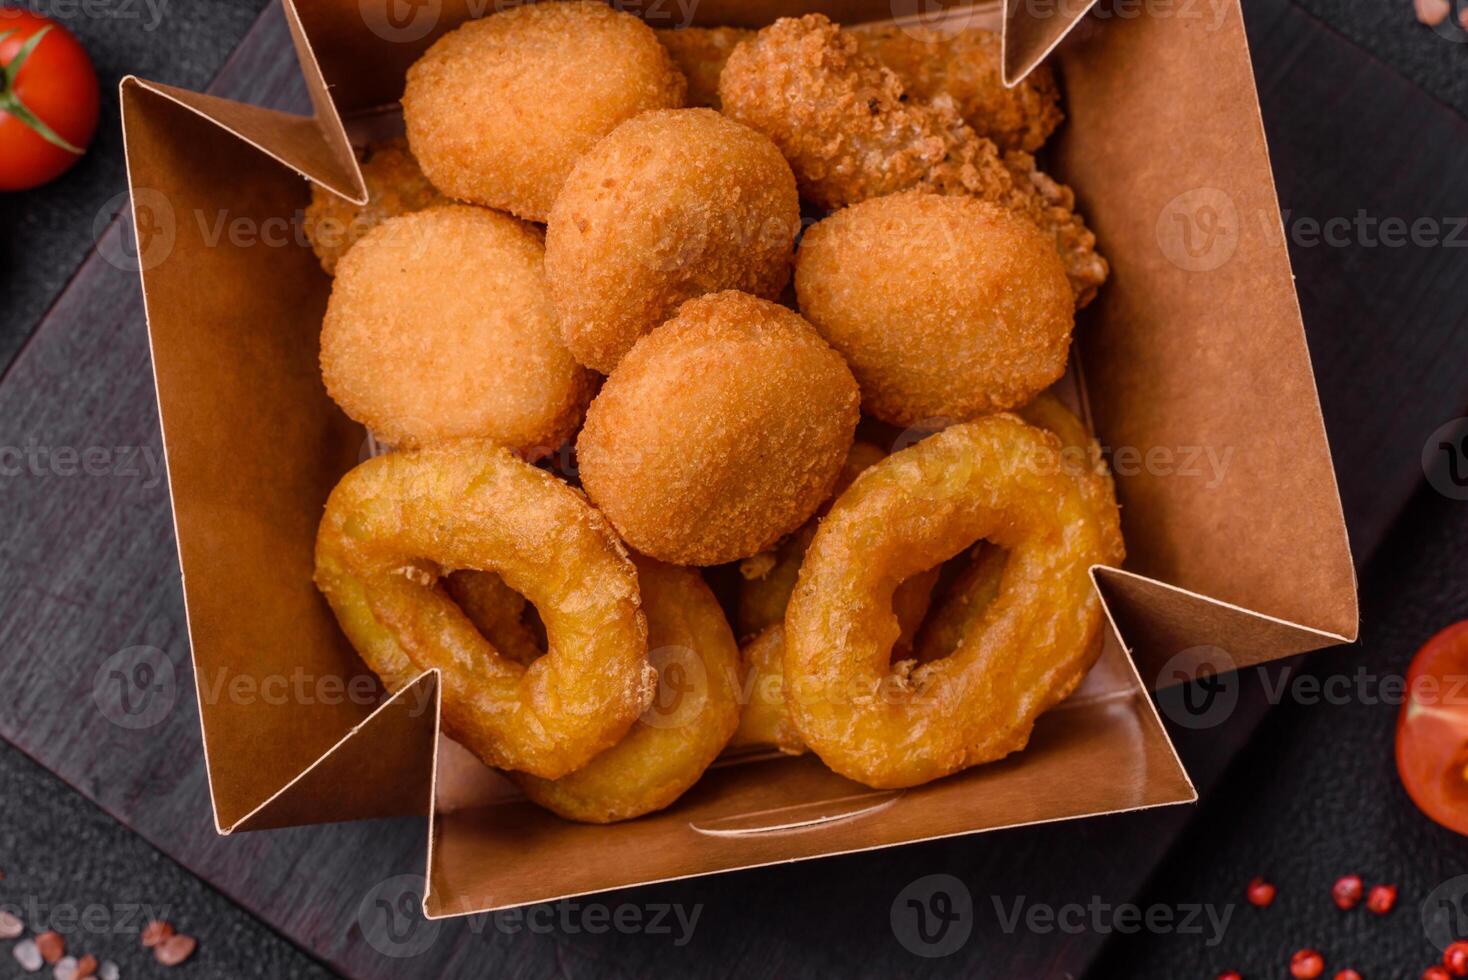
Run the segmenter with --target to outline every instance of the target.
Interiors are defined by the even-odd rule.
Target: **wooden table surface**
[[[1082,975],[1104,946],[1105,935],[1007,932],[989,906],[990,897],[1052,903],[1130,900],[1183,835],[1195,811],[1182,808],[1024,829],[600,896],[555,912],[559,925],[541,932],[495,919],[429,925],[435,940],[411,959],[385,955],[364,939],[356,917],[365,895],[392,876],[422,873],[423,822],[386,821],[220,838],[213,830],[191,687],[184,617],[159,437],[140,293],[119,223],[114,223],[0,377],[0,447],[106,449],[111,469],[95,479],[62,479],[51,470],[8,479],[0,500],[0,735],[71,785],[125,827],[334,969],[353,977],[539,976],[548,974],[750,976],[891,973],[1025,977]],[[1298,285],[1358,563],[1368,563],[1423,480],[1419,453],[1430,432],[1468,408],[1468,263],[1452,248],[1380,248],[1356,240],[1343,247],[1294,245]],[[1246,14],[1280,194],[1292,231],[1302,219],[1354,214],[1451,216],[1468,213],[1468,125],[1461,116],[1289,0],[1248,0]],[[888,910],[908,882],[939,871],[961,877],[977,896],[974,936],[946,960],[915,958],[893,938]],[[121,729],[91,707],[94,678],[109,656],[134,646],[156,647],[172,659],[184,694],[160,724],[145,730]],[[281,14],[271,6],[209,87],[215,94],[296,111],[306,106]],[[1173,734],[1205,797],[1269,706],[1251,681],[1241,709],[1224,729]],[[702,908],[691,941],[645,932],[595,934],[584,927],[588,902],[649,908],[671,903]]]

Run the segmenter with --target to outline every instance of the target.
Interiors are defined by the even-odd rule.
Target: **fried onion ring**
[[[569,486],[487,441],[467,440],[418,451],[393,453],[369,460],[348,473],[330,495],[317,537],[315,579],[350,641],[390,691],[399,690],[429,668],[441,671],[444,730],[489,765],[555,779],[577,769],[620,740],[652,700],[657,675],[647,656],[647,623],[641,610],[636,568],[607,521]],[[499,653],[438,584],[443,573],[462,569],[493,570],[510,588],[533,602],[545,625],[549,652],[526,667]]]
[[[1118,564],[1124,552],[1110,477],[1066,464],[1058,437],[1005,414],[954,426],[890,457],[863,473],[833,505],[809,548],[786,617],[785,695],[801,738],[836,772],[879,789],[912,786],[1009,754],[1025,746],[1037,717],[1071,692],[1094,662],[1103,613],[1089,571],[1094,564]],[[890,660],[900,630],[892,609],[892,594],[901,582],[947,560],[982,538],[1010,552],[998,593],[952,654],[930,664]]]
[[[517,773],[512,777],[531,800],[565,818],[590,823],[605,823],[633,818],[668,807],[693,785],[724,748],[739,723],[738,652],[734,638],[717,599],[696,570],[667,565],[640,556],[635,558],[649,633],[650,658],[659,671],[658,695],[626,737],[582,768],[558,780],[547,780]]]
[[[791,722],[783,695],[783,620],[803,559],[818,526],[815,518],[771,550],[744,560],[738,565],[742,578],[738,593],[737,617],[741,636],[750,637],[741,650],[745,707],[732,746],[773,745],[792,755],[806,750]],[[913,649],[919,628],[923,625],[941,569],[935,567],[902,583],[893,594],[893,610],[902,629],[894,649],[899,660]],[[886,456],[880,448],[869,442],[855,442],[849,452],[833,494],[838,497],[865,470]]]

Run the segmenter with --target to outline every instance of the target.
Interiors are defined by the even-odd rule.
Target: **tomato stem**
[[[16,80],[22,67],[51,28],[49,24],[27,39],[16,54],[0,73],[0,113],[9,113],[48,142],[71,153],[81,155],[84,151],[64,139],[34,113],[20,98],[15,90]],[[12,30],[0,33],[0,44],[17,32]]]

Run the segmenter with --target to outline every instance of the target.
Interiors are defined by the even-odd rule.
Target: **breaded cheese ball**
[[[835,213],[807,230],[797,254],[795,284],[801,312],[848,361],[861,386],[863,411],[893,425],[907,425],[935,419],[957,422],[1023,405],[1064,374],[1074,320],[1073,294],[1052,241],[1022,216],[975,198],[908,192],[869,200]]]
[[[501,209],[528,220],[544,222],[561,185],[579,156],[619,123],[647,109],[681,107],[687,84],[650,27],[631,15],[590,0],[569,0],[519,6],[463,25],[438,40],[408,71],[402,105],[409,143],[428,178],[444,193],[457,199]]]
[[[424,176],[402,137],[367,145],[358,155],[369,199],[365,205],[358,205],[316,184],[312,184],[312,199],[304,214],[305,233],[324,270],[331,275],[342,255],[366,233],[389,218],[448,202]]]
[[[339,262],[323,326],[320,358],[327,391],[346,413],[395,446],[416,447],[461,437],[484,436],[532,458],[553,452],[573,434],[591,394],[592,377],[563,347],[552,316],[543,276],[543,247],[537,230],[506,215],[469,205],[447,205],[389,219],[362,238]]]
[[[582,364],[608,374],[638,338],[663,322],[687,299],[730,288],[770,299],[777,298],[790,279],[794,239],[800,228],[800,209],[794,175],[778,148],[768,138],[709,109],[652,110],[621,124],[579,160],[552,207],[546,233],[546,276],[564,342]]]
[[[674,318],[637,342],[594,399],[577,443],[582,485],[591,499],[634,550],[674,564],[703,566],[728,562],[766,549],[807,520],[830,494],[851,445],[858,416],[859,389],[845,363],[798,314],[774,303],[731,290],[688,300]]]

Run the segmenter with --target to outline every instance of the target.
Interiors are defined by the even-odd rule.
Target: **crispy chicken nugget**
[[[903,426],[934,419],[962,421],[1025,404],[1064,374],[1074,320],[1072,296],[1060,261],[1044,235],[1022,217],[976,198],[908,192],[870,200],[839,211],[813,226],[804,237],[797,257],[796,288],[802,312],[830,343],[845,356],[861,386],[864,411],[884,421]]]
[[[674,318],[637,342],[594,399],[576,446],[584,490],[635,550],[674,564],[709,565],[740,559],[769,547],[802,524],[830,494],[851,444],[858,417],[859,392],[845,361],[797,314],[774,303],[731,290],[688,300]]]
[[[543,246],[534,228],[500,213],[466,205],[448,205],[390,219],[366,235],[341,259],[329,301],[321,338],[321,367],[328,392],[345,412],[391,444],[417,447],[457,437],[484,436],[533,458],[552,452],[572,435],[590,398],[593,377],[565,350],[553,320],[543,277]]]
[[[451,197],[506,210],[528,220],[543,222],[577,158],[619,123],[647,109],[682,107],[687,84],[650,27],[631,15],[589,0],[523,5],[467,23],[439,39],[409,70],[402,102],[409,143],[431,182]]]
[[[552,208],[546,234],[546,275],[563,340],[580,363],[608,374],[638,338],[666,320],[685,300],[710,292],[731,288],[773,300],[789,282],[794,239],[800,228],[800,211],[794,176],[777,147],[768,138],[709,109],[653,110],[621,124],[579,160]]]
[[[917,27],[888,26],[879,28],[861,28],[853,31],[861,50],[897,75],[910,96],[935,102],[946,96],[976,133],[993,141],[1001,151],[1019,150],[1030,153],[1037,152],[1063,120],[1056,77],[1050,66],[1042,64],[1011,89],[1002,82],[1001,37],[995,32],[973,28],[953,32]]]
[[[851,30],[861,50],[895,73],[910,94],[931,101],[947,96],[975,132],[992,140],[1001,150],[1037,151],[1065,117],[1059,106],[1059,88],[1052,68],[1042,64],[1012,89],[1002,84],[1000,35],[983,29],[944,31],[923,28],[890,26],[877,28],[858,27]],[[688,105],[721,108],[718,89],[720,74],[736,44],[756,36],[754,30],[725,27],[707,28],[662,29],[657,34],[689,81]]]
[[[448,202],[426,178],[401,137],[370,144],[359,152],[362,173],[368,192],[368,203],[358,205],[318,185],[312,184],[312,199],[304,214],[304,230],[324,270],[332,275],[341,256],[366,233],[389,218]]]
[[[1002,156],[993,142],[978,135],[960,116],[949,97],[929,102],[909,95],[897,75],[860,50],[855,33],[841,30],[821,14],[779,20],[736,48],[720,76],[723,112],[771,137],[790,161],[803,196],[829,210],[912,188],[945,194],[975,196],[1023,214],[1052,237],[1070,278],[1077,308],[1089,302],[1108,273],[1107,263],[1095,250],[1095,238],[1074,210],[1074,193],[1038,170],[1030,154],[1015,152]]]

